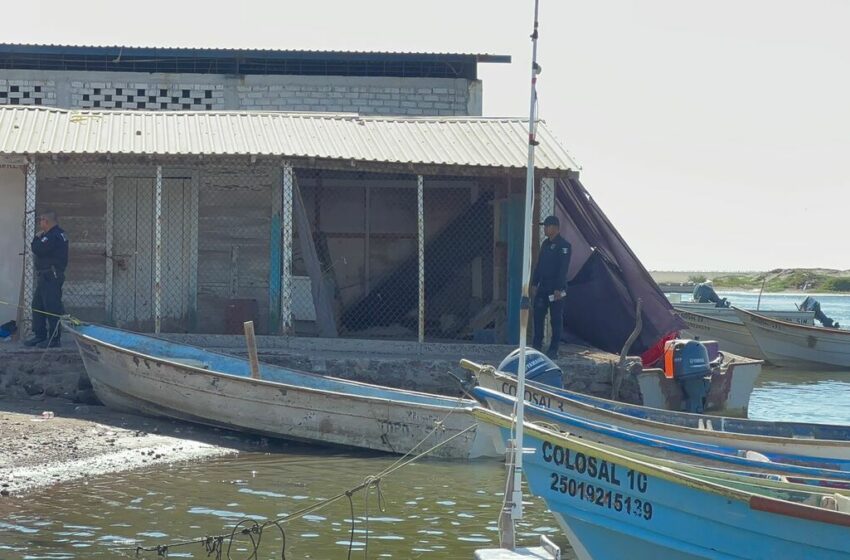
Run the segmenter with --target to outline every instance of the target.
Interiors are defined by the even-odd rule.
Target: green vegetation
[[[715,288],[724,289],[738,288],[736,289],[760,290],[764,284],[764,292],[798,291],[802,290],[822,292],[850,292],[850,277],[846,272],[820,269],[777,269],[764,273],[742,274],[734,274],[715,277],[713,281]]]
[[[850,292],[850,277],[836,277],[832,278],[828,278],[824,283],[822,288],[824,291],[835,292]]]
[[[696,274],[698,275],[692,275],[688,276],[688,282],[696,284],[706,282],[707,278],[705,275],[701,274]]]

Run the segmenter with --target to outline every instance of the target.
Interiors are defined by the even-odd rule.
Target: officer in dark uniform
[[[549,348],[546,354],[553,359],[557,358],[558,350],[563,328],[564,299],[567,288],[567,277],[571,255],[571,244],[560,235],[560,223],[557,217],[549,216],[542,223],[546,237],[541,246],[537,264],[533,274],[531,285],[535,288],[533,303],[533,348],[542,351],[545,317],[548,310],[550,317],[552,336]]]
[[[68,239],[64,231],[58,226],[56,213],[47,210],[39,216],[37,225],[39,230],[31,243],[31,249],[35,257],[34,262],[37,281],[32,303],[33,337],[23,343],[27,346],[37,346],[43,348],[60,346],[60,331],[58,326],[59,316],[65,313],[62,301],[62,291],[68,259]]]

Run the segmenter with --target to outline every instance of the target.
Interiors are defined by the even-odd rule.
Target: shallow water
[[[87,484],[69,484],[31,495],[25,504],[16,502],[12,509],[0,510],[0,558],[59,559],[135,557],[134,546],[165,543],[230,532],[237,521],[248,518],[262,522],[288,515],[354,486],[393,463],[395,457],[339,453],[295,447],[276,454],[250,454],[198,464],[177,465],[154,471],[128,473],[90,480]],[[367,503],[365,493],[356,493],[351,504],[346,498],[285,525],[287,558],[346,558],[351,545],[353,557],[363,558],[368,543],[368,558],[472,558],[475,549],[499,544],[496,520],[503,497],[504,466],[492,461],[465,463],[426,461],[407,466],[386,479],[382,487],[384,512],[378,509],[378,496],[373,490]],[[518,540],[529,545],[538,543],[536,534],[548,534],[566,549],[567,543],[540,501],[532,496],[528,501]],[[282,536],[274,527],[263,532],[259,559],[281,558]],[[169,558],[208,558],[200,544],[169,549]],[[233,549],[233,558],[246,558],[249,554],[244,536]],[[354,540],[351,544],[352,503],[354,514]],[[145,553],[141,558],[156,558],[156,553]]]
[[[236,522],[249,517],[262,522],[290,514],[356,485],[395,462],[395,457],[348,453],[284,445],[270,454],[244,454],[237,457],[101,477],[48,489],[28,496],[27,501],[0,501],[0,559],[75,559],[136,557],[134,546],[163,544],[230,532]],[[378,510],[377,494],[355,493],[352,505],[346,498],[300,519],[285,523],[286,558],[347,558],[351,546],[353,558],[472,558],[475,549],[499,544],[496,520],[503,497],[504,467],[497,462],[458,463],[425,461],[406,467],[387,478],[382,488],[384,512]],[[850,424],[850,373],[792,371],[785,369],[765,369],[750,400],[750,414],[753,418]],[[524,545],[537,544],[537,534],[548,534],[567,551],[569,545],[540,500],[529,496],[518,539]],[[819,297],[825,313],[850,327],[850,297],[832,295]],[[279,531],[264,531],[258,559],[280,559],[283,541]],[[791,309],[804,295],[763,295],[761,308]],[[169,549],[169,558],[209,558],[200,544]],[[756,307],[757,293],[720,293],[741,307]],[[249,550],[244,537],[233,546],[233,558],[248,558]],[[157,558],[151,551],[140,558]],[[352,518],[354,522],[353,546],[351,539]]]
[[[850,372],[830,371],[805,371],[782,368],[764,368],[750,400],[749,415],[754,418],[770,420],[788,420],[840,424],[850,424]],[[850,296],[833,294],[806,294],[801,293],[763,294],[760,300],[757,292],[722,292],[718,294],[728,299],[733,305],[749,309],[792,310],[808,295],[813,295],[820,303],[824,313],[841,324],[843,328],[850,328]]]

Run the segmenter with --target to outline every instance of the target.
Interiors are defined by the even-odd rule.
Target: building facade
[[[482,84],[477,75],[478,63],[510,63],[510,57],[474,54],[390,53],[99,47],[0,44],[0,106],[45,106],[72,109],[93,109],[199,111],[252,111],[343,112],[367,115],[448,116],[482,115]]]

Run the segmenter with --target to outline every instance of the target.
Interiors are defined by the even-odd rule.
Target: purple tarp
[[[651,347],[665,335],[685,328],[684,322],[674,314],[672,306],[644,267],[578,179],[557,180],[555,214],[561,220],[561,235],[572,244],[573,252],[565,312],[565,326],[567,330],[602,350],[618,354],[636,323],[635,309],[638,297],[642,300],[642,331],[629,351],[632,355],[641,354]]]

